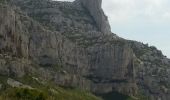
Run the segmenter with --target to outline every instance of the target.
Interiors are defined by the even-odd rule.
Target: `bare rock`
[[[80,0],[80,1],[83,5],[89,12],[95,21],[98,27],[98,28],[102,33],[107,34],[111,34],[111,31],[109,23],[107,17],[104,13],[102,7],[102,0]]]
[[[12,87],[20,88],[24,88],[33,89],[31,86],[25,85],[24,84],[14,80],[15,79],[8,78],[7,83],[9,85]]]
[[[138,90],[144,90],[145,94],[150,96],[155,100],[160,97],[163,100],[170,100],[165,98],[169,98],[170,70],[170,60],[163,56],[161,52],[155,48],[137,42],[129,43],[129,41],[119,38],[115,38],[114,34],[110,34],[110,27],[106,16],[105,16],[101,7],[101,0],[78,0],[76,2],[61,2],[49,0],[12,0],[11,6],[0,5],[0,74],[7,76],[23,77],[25,75],[33,73],[40,76],[40,79],[52,81],[59,85],[67,86],[80,87],[78,88],[89,90],[96,93],[105,93],[113,91],[117,91],[127,95],[134,96]],[[21,83],[11,79],[8,79],[8,84],[14,87],[26,86]]]
[[[3,12],[9,12],[7,13],[2,13],[3,18],[1,19],[2,23],[0,23],[0,29],[3,30],[0,41],[4,42],[3,43],[0,49],[2,53],[7,53],[12,60],[4,59],[3,63],[5,62],[9,62],[9,64],[5,65],[9,71],[8,74],[10,75],[14,75],[17,77],[21,77],[28,73],[32,73],[31,67],[35,67],[37,69],[33,71],[45,80],[53,79],[56,84],[65,85],[63,86],[70,85],[75,87],[79,87],[83,89],[87,89],[97,93],[98,92],[110,92],[114,90],[118,91],[122,93],[130,95],[134,94],[133,91],[136,87],[130,84],[135,84],[134,77],[133,51],[131,49],[125,39],[115,39],[113,34],[108,35],[104,35],[99,31],[96,30],[93,20],[90,16],[85,9],[79,9],[75,7],[72,3],[61,3],[49,1],[44,0],[43,2],[39,2],[42,0],[30,0],[27,2],[20,0],[15,0],[17,6],[21,7],[24,12],[29,14],[28,16],[19,9],[14,7],[13,9],[7,6],[0,10]],[[7,83],[14,87],[18,87],[23,86],[23,84],[13,80],[9,79]],[[50,26],[54,26],[54,28],[64,29],[64,27],[69,28],[62,32],[62,30],[57,31],[47,27],[52,27]],[[99,10],[100,14],[97,16],[104,16],[101,9]],[[64,24],[59,25],[58,27],[59,21],[66,21]],[[63,18],[60,20],[55,20],[52,18]],[[95,10],[101,5],[97,4]],[[35,10],[31,10],[29,6],[36,9]],[[5,25],[9,28],[5,31]],[[129,87],[125,88],[126,85],[129,85]],[[49,10],[49,6],[53,8]],[[47,11],[51,11],[47,15]],[[11,24],[14,22],[16,23],[15,25]],[[71,14],[70,11],[74,11]],[[69,21],[71,21],[71,26],[69,22]],[[45,9],[40,9],[43,7]],[[16,58],[14,61],[14,56]],[[106,89],[103,91],[104,87]],[[34,19],[36,15],[36,19]],[[101,24],[101,28],[103,27]]]

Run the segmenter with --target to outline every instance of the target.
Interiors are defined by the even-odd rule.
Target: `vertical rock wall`
[[[132,90],[136,90],[133,79],[133,53],[124,39],[116,40],[112,34],[108,35],[104,35],[92,28],[90,29],[93,31],[95,31],[93,35],[89,35],[87,31],[83,31],[83,29],[77,29],[77,30],[73,28],[72,33],[69,31],[62,33],[50,30],[45,27],[55,26],[56,23],[52,23],[50,16],[54,16],[57,20],[59,15],[65,15],[65,17],[61,16],[61,21],[75,18],[76,19],[81,19],[76,24],[74,19],[72,25],[73,26],[79,24],[82,28],[86,28],[89,25],[92,27],[96,24],[89,24],[93,20],[88,13],[83,13],[79,10],[75,9],[69,9],[65,10],[67,6],[57,8],[58,6],[52,7],[50,4],[50,10],[47,6],[47,4],[52,2],[45,3],[43,2],[37,6],[37,1],[31,0],[27,3],[20,5],[25,13],[28,13],[34,17],[28,16],[17,10],[10,7],[2,7],[0,10],[2,13],[0,16],[0,33],[1,37],[0,40],[2,44],[0,46],[0,53],[4,54],[6,53],[10,56],[16,56],[16,60],[18,58],[24,58],[30,61],[32,68],[36,68],[41,69],[34,72],[36,73],[40,73],[40,77],[43,77],[43,79],[52,79],[57,84],[65,86],[73,86],[88,89],[96,93],[105,93],[113,91],[118,91],[125,94],[130,95],[134,94]],[[7,60],[2,57],[2,61],[0,61],[0,71],[6,72],[10,75],[22,76],[26,73],[32,73],[32,70],[26,72],[24,69],[30,69],[30,65],[27,63],[18,63],[22,61],[19,60],[14,63],[13,64],[10,60],[11,64],[7,68],[5,64]],[[91,10],[101,12],[103,10],[97,7],[102,6],[94,0],[94,4],[98,4],[96,6],[96,10]],[[39,16],[37,15],[41,15],[40,18],[44,18],[44,16],[46,20],[37,20],[34,18]],[[59,28],[62,28],[70,24],[66,21],[63,26],[62,23]],[[99,14],[97,19],[99,20],[105,16],[100,13]],[[48,20],[48,23],[50,24],[42,26],[41,23]],[[83,17],[84,17],[86,24],[82,24]],[[52,12],[57,10],[61,10],[60,13]],[[106,30],[102,32],[109,34]],[[37,14],[35,11],[42,12]],[[99,25],[103,26],[102,21]],[[8,70],[3,71],[4,67]],[[63,5],[62,3],[58,3],[58,5]],[[41,13],[47,11],[49,13]],[[104,26],[108,29],[110,27]],[[29,9],[30,7],[35,9]],[[57,26],[53,28],[58,28]],[[87,4],[91,2],[89,1]]]
[[[107,16],[105,16],[104,12],[103,12],[101,4],[102,4],[102,0],[79,0],[82,4],[89,12],[95,21],[98,28],[102,33],[106,34],[110,34],[111,32],[110,26],[108,21]]]

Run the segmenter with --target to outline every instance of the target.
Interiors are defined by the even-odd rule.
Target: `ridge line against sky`
[[[112,30],[115,33],[121,37],[127,39],[139,41],[144,43],[148,43],[149,45],[153,45],[163,52],[163,54],[169,57],[170,58],[170,10],[170,0],[103,0],[103,4],[102,6],[104,10],[104,11],[108,17]],[[73,0],[56,0],[59,1],[75,1]]]

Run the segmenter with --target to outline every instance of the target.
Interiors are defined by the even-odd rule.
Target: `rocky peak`
[[[104,13],[101,4],[102,6],[102,0],[76,0],[78,1],[87,9],[93,18],[96,23],[98,28],[102,33],[106,34],[110,34],[111,32],[110,26],[108,21],[107,16],[106,17]]]
[[[114,38],[117,36],[111,33],[109,23],[101,7],[102,0],[77,0],[74,2],[66,2],[46,0],[9,0],[7,4],[0,1],[0,88],[1,92],[6,83],[10,86],[14,87],[19,86],[24,87],[25,82],[21,83],[8,78],[11,77],[17,80],[26,76],[35,77],[44,83],[49,81],[60,86],[84,89],[99,94],[107,94],[114,91],[140,99],[146,96],[146,100],[170,100],[170,60],[163,56],[161,52],[154,47],[149,47],[149,46],[135,41],[131,41],[120,38]],[[6,79],[2,81],[1,77]],[[88,100],[94,100],[93,98]]]

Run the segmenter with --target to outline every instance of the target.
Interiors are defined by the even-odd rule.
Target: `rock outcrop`
[[[79,0],[82,4],[88,11],[91,15],[95,21],[99,30],[103,33],[107,34],[111,34],[111,31],[110,26],[108,20],[106,15],[105,17],[105,15],[102,8],[102,0]]]
[[[130,43],[136,56],[135,66],[136,66],[135,70],[137,74],[136,75],[136,81],[140,90],[145,96],[150,97],[151,100],[160,100],[158,99],[165,100],[169,100],[170,98],[170,88],[169,90],[170,82],[170,59],[168,59],[163,55],[161,51],[156,49],[157,48],[153,46],[149,47],[148,45],[133,41],[130,41]]]
[[[110,34],[110,27],[106,18],[101,8],[101,0],[83,0],[72,2],[63,2],[47,0],[11,0],[8,5],[0,5],[0,75],[20,78],[28,75],[32,76],[33,75],[44,81],[51,81],[58,85],[72,87],[80,87],[78,88],[89,90],[95,93],[108,93],[114,91],[116,91],[127,95],[134,96],[142,90],[153,100],[160,98],[164,100],[168,100],[169,90],[169,72],[168,68],[170,63],[168,59],[155,49],[151,49],[147,50],[149,47],[136,42],[129,42],[129,41],[118,37],[113,34]],[[151,68],[152,65],[154,69],[151,73],[148,68]],[[156,77],[151,75],[156,69]],[[168,84],[160,85],[160,82],[166,83],[167,81]],[[157,60],[161,61],[163,62],[157,65]],[[162,71],[165,73],[158,77]],[[143,61],[145,65],[140,65]],[[156,86],[152,84],[156,82]],[[161,92],[158,90],[164,91],[166,92]],[[159,93],[159,96],[155,95]]]
[[[11,4],[15,4],[19,7],[21,7],[24,12],[28,14],[28,16],[21,11],[15,7],[13,9],[7,6],[0,10],[8,13],[2,13],[0,29],[4,32],[1,32],[1,40],[3,44],[1,47],[1,53],[3,54],[7,54],[11,60],[5,59],[4,55],[2,55],[2,64],[3,68],[0,67],[2,72],[7,75],[12,75],[17,77],[21,77],[29,73],[38,73],[43,79],[52,80],[57,84],[67,86],[77,86],[83,89],[87,89],[92,91],[96,93],[105,93],[110,92],[115,90],[128,95],[134,95],[135,93],[136,87],[134,79],[133,53],[131,49],[128,45],[125,40],[121,39],[115,38],[113,34],[106,35],[98,31],[92,19],[87,11],[83,7],[80,9],[75,7],[73,3],[53,2],[44,0],[44,2],[37,0],[30,0],[26,2],[21,0],[16,0]],[[35,66],[39,66],[37,70],[35,72]],[[74,10],[74,13],[69,13],[70,10]],[[63,21],[67,21],[64,25],[59,23],[65,22]],[[72,26],[70,27],[69,21],[71,21]],[[57,19],[62,18],[60,21],[53,19]],[[80,13],[83,17],[78,17]],[[54,29],[50,29],[53,24]],[[8,27],[7,31],[4,27]],[[63,30],[66,26],[67,30]],[[60,30],[56,30],[57,28],[62,29]],[[75,21],[78,19],[79,23]],[[76,28],[80,26],[79,30]],[[57,11],[59,13],[56,16]],[[86,23],[84,25],[84,19]],[[45,72],[48,75],[44,75]],[[47,7],[50,5],[51,8]],[[66,16],[67,14],[71,17]]]
[[[8,85],[14,88],[22,88],[33,89],[31,86],[25,85],[24,84],[17,81],[13,79],[9,78],[8,77],[7,83]]]

